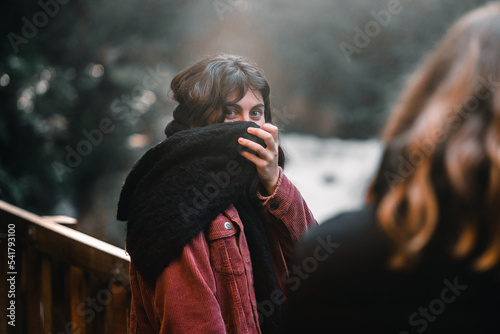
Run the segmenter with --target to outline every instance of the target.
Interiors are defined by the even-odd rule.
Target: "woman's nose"
[[[250,121],[249,114],[244,112],[244,114],[243,112],[240,118],[240,121]]]

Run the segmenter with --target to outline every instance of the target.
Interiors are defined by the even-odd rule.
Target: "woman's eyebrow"
[[[254,105],[252,108],[264,108],[264,104],[261,103],[261,104]]]
[[[225,105],[227,107],[233,107],[238,109],[242,109],[242,107],[236,102],[226,102]],[[251,109],[258,108],[265,108],[264,104],[260,103],[251,107]]]
[[[228,107],[234,107],[242,109],[240,108],[242,107],[238,105],[237,102],[226,102],[225,105],[226,107],[230,106]]]

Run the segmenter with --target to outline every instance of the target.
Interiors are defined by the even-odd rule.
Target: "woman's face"
[[[261,126],[265,124],[265,117],[264,112],[265,108],[263,98],[261,93],[257,90],[249,89],[245,94],[242,99],[234,103],[227,103],[225,107],[224,113],[225,117],[224,122],[245,121],[252,121]],[[236,92],[227,98],[230,102],[236,98]]]

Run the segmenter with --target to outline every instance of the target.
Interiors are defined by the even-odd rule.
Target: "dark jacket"
[[[485,273],[477,273],[469,270],[470,260],[452,261],[446,251],[449,246],[445,224],[439,224],[434,236],[426,248],[420,262],[412,271],[396,272],[389,270],[387,265],[391,252],[389,240],[378,225],[373,208],[365,208],[359,211],[342,214],[321,224],[306,235],[297,250],[292,274],[294,282],[290,298],[289,333],[494,333],[500,333],[500,276],[498,268]]]

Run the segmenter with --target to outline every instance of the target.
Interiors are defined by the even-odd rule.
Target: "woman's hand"
[[[265,188],[270,196],[273,194],[276,188],[279,176],[278,157],[278,128],[270,123],[265,123],[261,128],[249,127],[246,131],[264,140],[266,148],[257,143],[247,139],[239,137],[238,141],[241,145],[257,153],[256,155],[246,151],[242,151],[241,155],[256,165],[259,179],[261,183]]]

